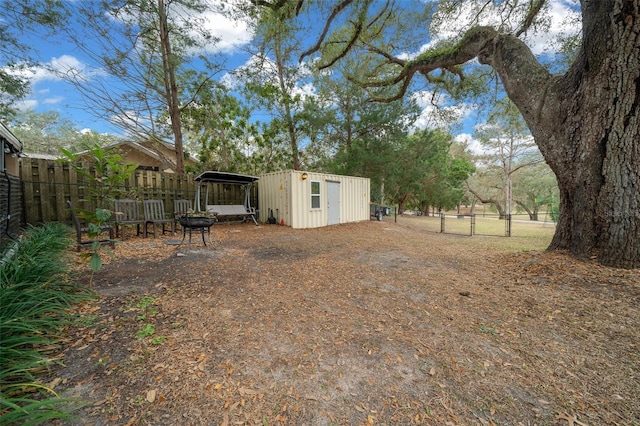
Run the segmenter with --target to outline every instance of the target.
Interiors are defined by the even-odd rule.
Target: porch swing
[[[218,219],[234,218],[244,222],[251,220],[257,225],[256,212],[255,208],[251,205],[251,190],[253,183],[259,179],[258,177],[240,174],[230,173],[215,171],[205,171],[194,179],[197,185],[194,206],[194,210],[198,212],[203,210],[208,213],[214,214]],[[243,204],[210,204],[211,194],[212,196],[211,184],[238,185],[244,189],[245,193]]]

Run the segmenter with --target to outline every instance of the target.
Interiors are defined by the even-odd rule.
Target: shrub
[[[73,283],[69,274],[67,254],[72,242],[68,228],[62,224],[51,223],[43,226],[31,228],[26,231],[23,240],[18,243],[11,254],[7,254],[0,264],[0,424],[36,424],[49,419],[69,419],[72,400],[61,398],[51,389],[38,382],[38,378],[52,363],[51,353],[60,339],[63,327],[74,323],[79,319],[68,313],[72,305],[94,298],[94,293]]]

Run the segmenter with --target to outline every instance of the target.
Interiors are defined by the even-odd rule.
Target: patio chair
[[[141,231],[141,225],[145,226],[145,220],[140,217],[138,200],[132,199],[119,199],[114,202],[115,218],[115,225],[116,237],[120,237],[123,241],[125,238],[125,229],[127,225],[136,225],[137,235],[140,235]],[[145,229],[144,237],[146,237],[146,227]]]
[[[156,238],[156,225],[162,225],[162,235],[166,232],[165,225],[170,225],[171,235],[175,235],[175,222],[174,218],[169,218],[165,217],[165,212],[163,202],[162,200],[143,200],[144,216],[145,225],[144,226],[144,230],[145,236],[148,232],[148,225],[151,223],[154,237]]]
[[[87,239],[83,239],[83,235],[88,237],[89,228],[86,226],[82,226],[73,206],[72,202],[68,199],[67,204],[70,211],[72,220],[76,233],[77,246],[76,249],[79,253],[83,247],[90,247],[96,240]],[[105,238],[97,240],[102,244],[109,244],[113,248],[115,247],[114,234],[114,227],[108,224],[99,226],[101,233],[105,232],[109,232],[109,239],[105,239]]]
[[[179,217],[183,216],[192,211],[191,201],[184,199],[180,199],[178,200],[174,200],[174,219],[177,225],[179,222]]]

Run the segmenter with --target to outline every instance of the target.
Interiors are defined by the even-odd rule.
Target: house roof
[[[53,154],[49,154],[33,153],[24,152],[21,156],[22,157],[37,159],[52,160],[57,160],[63,158],[62,156]]]
[[[158,151],[153,148],[151,144],[143,141],[139,142],[128,140],[113,143],[104,147],[105,151],[110,149],[127,147],[140,153],[160,163],[165,170],[174,170],[176,166],[175,160],[176,159],[167,154],[172,151],[175,155],[175,149],[174,145],[162,141],[158,141],[162,147],[166,148],[167,152],[163,155]],[[195,164],[198,161],[194,157],[190,156],[185,161]],[[76,153],[79,155],[84,155],[90,151],[84,151]]]
[[[205,171],[195,178],[195,182],[210,183],[218,183],[241,184],[245,184],[253,182],[258,180],[259,178],[254,176],[239,174],[215,171]]]
[[[144,153],[146,155],[160,161],[162,160],[161,156],[155,151],[146,147],[138,142],[130,141],[121,141],[106,146],[105,149],[110,149],[122,146],[124,145],[129,146]],[[87,152],[86,150],[82,153]]]
[[[22,152],[23,148],[23,145],[4,124],[0,122],[0,138],[4,139],[16,152]]]

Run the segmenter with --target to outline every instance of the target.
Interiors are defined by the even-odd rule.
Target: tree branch
[[[353,32],[351,37],[346,46],[341,52],[341,53],[336,56],[329,62],[318,67],[321,70],[330,67],[347,54],[351,48],[357,40],[362,30],[363,26],[361,22],[358,22],[356,25],[355,31]]]
[[[274,2],[270,2],[265,0],[252,0],[252,3],[256,6],[262,7],[266,7],[275,11],[276,10],[280,9],[282,7],[286,4],[288,0],[278,0]]]
[[[490,204],[495,206],[501,216],[505,215],[504,214],[504,210],[502,206],[499,201],[496,200],[491,198],[485,198],[479,193],[470,187],[468,181],[464,181],[468,191],[472,193],[473,195],[479,199],[481,203],[486,204]]]
[[[524,33],[529,29],[533,22],[533,21],[542,8],[546,2],[546,0],[531,0],[532,4],[526,17],[519,30],[515,34],[516,37],[518,37]]]
[[[402,98],[407,90],[414,73],[419,72],[429,80],[428,74],[437,69],[454,69],[458,66],[476,57],[485,49],[487,44],[499,33],[491,27],[477,27],[468,31],[459,42],[452,46],[427,51],[419,55],[412,61],[405,61],[370,45],[369,50],[384,57],[387,63],[397,65],[403,69],[396,75],[390,78],[367,82],[358,82],[365,88],[383,87],[394,86],[402,81],[402,85],[396,94],[389,97],[373,97],[374,101],[389,102]]]
[[[349,5],[354,1],[352,0],[344,0],[334,7],[331,14],[327,20],[324,28],[315,45],[301,54],[300,57],[300,61],[309,55],[313,54],[319,50],[327,35],[334,19]],[[288,0],[279,0],[283,3]]]

